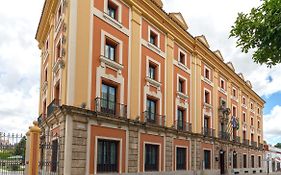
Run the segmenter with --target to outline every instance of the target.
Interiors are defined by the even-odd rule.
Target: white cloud
[[[281,70],[279,65],[270,69],[265,66],[261,66],[253,62],[251,58],[252,54],[250,53],[246,54],[241,52],[240,48],[236,48],[235,39],[233,38],[229,38],[229,33],[236,18],[238,12],[249,12],[251,8],[259,6],[263,1],[257,0],[214,0],[210,1],[202,0],[163,0],[164,8],[168,12],[181,12],[183,15],[189,27],[188,31],[194,36],[205,35],[211,47],[211,50],[215,50],[219,49],[224,57],[225,61],[232,61],[237,73],[243,72],[245,78],[250,80],[258,94],[262,96],[264,95],[268,96],[277,92],[281,92],[280,79],[281,81]],[[273,79],[271,83],[267,80],[270,75]]]
[[[269,114],[264,116],[264,130],[265,138],[271,142],[273,144],[277,144],[275,143],[280,142],[281,144],[281,129],[280,125],[281,121],[281,106],[278,105],[274,107]]]
[[[38,115],[39,88],[40,66],[40,53],[35,40],[35,34],[43,5],[43,0],[30,0],[26,1],[18,0],[10,0],[8,1],[0,0],[1,5],[0,8],[0,87],[0,132],[19,132],[23,133],[27,131],[29,125],[31,125],[33,120],[35,120]]]

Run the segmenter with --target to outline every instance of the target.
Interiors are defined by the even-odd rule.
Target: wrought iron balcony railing
[[[215,129],[203,127],[202,130],[202,134],[207,137],[214,137],[215,135]]]
[[[234,136],[233,138],[233,142],[238,143],[240,143],[240,139],[242,139],[238,136]]]
[[[253,147],[257,147],[257,142],[253,141],[251,141],[251,146]]]
[[[119,103],[107,100],[107,99],[100,98],[96,98],[95,101],[95,112],[103,114],[109,116],[123,118],[127,118],[127,106],[124,104]]]
[[[224,131],[220,131],[219,134],[219,138],[226,141],[230,141],[230,133]]]
[[[242,143],[247,146],[249,145],[249,140],[245,139],[243,139]]]
[[[192,132],[192,124],[187,122],[179,121],[174,121],[174,125],[175,129],[179,130],[180,131],[188,132]]]
[[[149,112],[150,111],[147,111],[143,112],[142,122],[147,123],[153,124],[161,126],[165,126],[166,118],[164,115],[161,115]]]
[[[47,117],[48,117],[54,112],[56,108],[60,106],[60,99],[55,99],[48,105],[47,110]]]

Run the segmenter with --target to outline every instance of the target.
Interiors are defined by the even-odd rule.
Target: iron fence
[[[0,132],[0,175],[24,175],[25,165],[25,155],[26,141],[26,137],[22,134],[17,134]]]

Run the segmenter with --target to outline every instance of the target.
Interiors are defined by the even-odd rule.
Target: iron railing
[[[202,134],[207,137],[214,137],[215,135],[215,129],[203,127],[202,130]]]
[[[249,145],[249,140],[247,139],[243,139],[242,143],[247,146]]]
[[[233,138],[233,142],[238,143],[240,143],[241,138],[238,136],[234,136]]]
[[[106,99],[100,98],[96,98],[95,101],[95,111],[98,113],[104,114],[105,115],[114,117],[127,118],[127,105],[111,101],[110,101]]]
[[[144,123],[148,123],[157,125],[161,126],[165,126],[166,118],[164,115],[161,115],[149,112],[150,111],[146,111],[144,112],[143,113],[143,121]]]
[[[0,174],[3,175],[24,175],[25,165],[25,158],[26,142],[26,138],[23,134],[19,134],[7,133],[0,132]]]
[[[54,112],[56,108],[60,106],[60,99],[55,99],[48,105],[47,110],[47,117],[48,117]]]
[[[220,131],[219,134],[219,138],[226,141],[230,141],[230,133],[224,131]]]
[[[251,141],[251,146],[253,147],[257,147],[257,142],[253,141]]]
[[[176,120],[175,122],[174,120],[174,125],[175,129],[179,130],[180,131],[188,132],[192,132],[192,124],[190,123]]]
[[[260,150],[264,149],[264,145],[260,143],[259,142],[258,147]]]

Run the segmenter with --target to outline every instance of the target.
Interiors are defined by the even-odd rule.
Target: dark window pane
[[[177,170],[185,170],[186,168],[186,148],[177,148],[177,154],[176,158],[177,160],[176,162]]]
[[[159,146],[157,145],[146,144],[145,147],[145,171],[158,171],[158,163],[159,159],[158,161]]]
[[[204,150],[204,168],[206,169],[210,169],[211,167],[211,152],[208,150]]]
[[[98,145],[97,170],[99,172],[117,172],[118,170],[118,160],[117,162],[118,153],[117,149],[118,147],[118,143],[117,141],[105,140],[99,139],[98,141]]]

